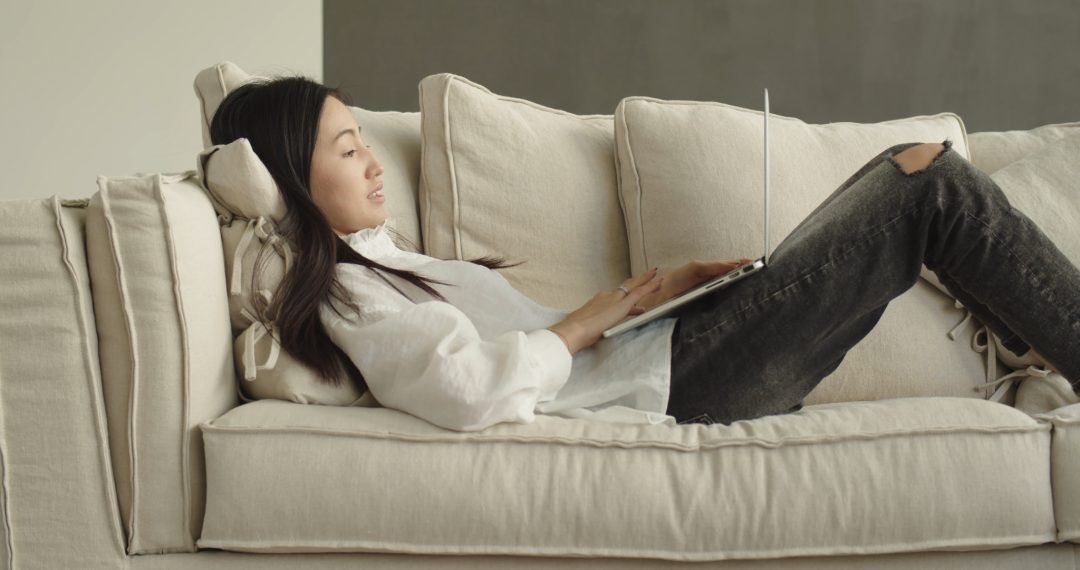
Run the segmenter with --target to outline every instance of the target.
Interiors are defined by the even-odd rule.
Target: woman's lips
[[[383,186],[381,183],[375,190],[367,195],[367,198],[374,200],[379,201],[385,200],[385,197],[382,192]]]

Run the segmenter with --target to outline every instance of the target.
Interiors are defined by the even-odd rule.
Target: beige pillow
[[[375,407],[379,405],[369,392],[362,392],[348,380],[336,387],[321,382],[314,370],[298,361],[280,347],[277,330],[271,335],[266,323],[273,324],[260,309],[270,304],[295,256],[292,248],[276,229],[287,211],[279,190],[271,175],[255,153],[247,139],[242,138],[225,145],[215,145],[201,152],[197,159],[198,177],[217,211],[220,224],[230,315],[235,340],[233,350],[242,400],[271,398],[310,404]],[[260,267],[259,279],[254,281],[254,269]]]
[[[971,147],[971,162],[985,172],[992,173],[1006,165],[1020,159],[1046,145],[1062,138],[1080,133],[1080,121],[1069,123],[1047,124],[1027,130],[1015,130],[996,132],[986,132],[970,133],[967,138]]]
[[[762,112],[716,102],[668,101],[647,97],[624,98],[615,110],[615,131],[621,201],[624,205],[633,273],[655,265],[669,271],[691,259],[760,257],[763,238]],[[951,301],[921,279],[912,289],[892,301],[875,328],[847,354],[840,367],[809,394],[803,404],[919,396],[979,397],[973,386],[985,380],[985,355],[975,351],[971,343],[977,328],[971,321],[954,330],[964,317]],[[967,156],[964,125],[957,114],[945,113],[867,124],[846,122],[817,125],[775,114],[770,117],[771,168],[770,247],[774,248],[828,195],[870,159],[890,146],[906,142],[940,142],[948,137],[959,154]]]
[[[399,234],[394,239],[403,250],[423,252],[424,246],[420,232],[417,205],[420,165],[420,112],[405,113],[394,111],[371,111],[355,106],[348,106],[363,131],[365,141],[371,145],[384,170],[381,178],[384,182],[384,192],[387,197],[388,227]],[[232,62],[224,61],[199,72],[194,81],[194,89],[200,103],[204,149],[212,146],[209,133],[209,126],[214,114],[227,93],[247,82],[262,76],[250,75]]]
[[[1075,134],[1047,144],[1023,158],[989,175],[1000,187],[1014,207],[1030,217],[1074,264],[1080,265],[1080,183],[1080,129]]]
[[[420,213],[427,254],[442,259],[471,259],[495,254],[527,263],[500,271],[514,287],[541,304],[565,310],[575,310],[601,290],[613,288],[629,276],[625,232],[618,200],[611,115],[577,115],[517,98],[498,95],[464,77],[444,73],[426,76],[419,84],[422,134]]]

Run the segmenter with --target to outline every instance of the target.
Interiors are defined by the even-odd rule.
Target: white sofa
[[[210,199],[201,167],[188,172],[98,178],[99,191],[90,197],[0,201],[0,516],[0,558],[8,568],[485,567],[675,567],[690,561],[722,568],[1075,568],[1080,551],[1080,404],[1064,379],[1003,351],[991,334],[935,285],[932,272],[894,302],[876,328],[808,398],[799,412],[725,424],[620,423],[604,417],[537,415],[532,423],[503,423],[479,432],[454,432],[346,392],[316,392],[300,384],[263,385],[262,399],[249,401],[244,383],[272,369],[265,351],[244,355],[230,302],[230,225],[247,221]],[[531,261],[502,274],[538,302],[566,309],[652,264],[668,268],[692,258],[750,257],[760,242],[756,111],[721,104],[628,97],[611,115],[579,116],[491,92],[459,76],[439,73],[420,82],[421,113],[353,111],[382,162],[394,228],[429,255],[450,259],[495,254]],[[811,125],[776,115],[776,243],[845,176],[891,144],[947,138],[1039,220],[1073,257],[1076,227],[1052,222],[1077,219],[1078,196],[1056,169],[1075,169],[1080,133],[1075,122],[1021,131],[967,134],[958,115],[946,113],[873,124]],[[226,61],[201,72],[195,82],[206,120],[226,92],[249,77]],[[564,279],[548,278],[557,264]]]

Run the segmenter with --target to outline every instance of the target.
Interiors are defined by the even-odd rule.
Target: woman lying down
[[[502,422],[532,422],[536,412],[654,423],[724,423],[799,410],[805,397],[875,325],[890,301],[914,285],[923,263],[1013,352],[1022,355],[1029,351],[1076,386],[1080,378],[1080,272],[1030,219],[1013,208],[992,180],[944,143],[904,143],[884,150],[854,173],[772,252],[769,270],[686,304],[667,317],[604,340],[600,334],[613,325],[751,260],[692,260],[660,277],[655,268],[596,295],[569,314],[531,301],[494,270],[511,266],[503,259],[443,260],[397,248],[387,231],[381,165],[341,93],[302,76],[250,81],[227,95],[213,118],[210,133],[214,145],[246,137],[277,183],[288,212],[281,230],[298,253],[269,308],[284,350],[332,384],[351,382],[383,404],[448,429],[474,432]],[[1043,295],[1033,295],[1025,272],[1041,267]]]

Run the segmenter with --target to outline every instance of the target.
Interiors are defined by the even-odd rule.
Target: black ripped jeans
[[[679,308],[672,340],[672,387],[667,412],[679,422],[723,423],[797,411],[806,395],[839,366],[846,353],[872,330],[891,300],[914,286],[923,263],[938,275],[943,285],[1015,353],[1024,354],[1032,345],[1078,389],[1080,382],[1080,272],[1027,216],[1014,208],[992,179],[951,148],[950,140],[926,169],[905,173],[893,156],[918,142],[892,146],[866,163],[827,198],[773,250],[766,270]]]

